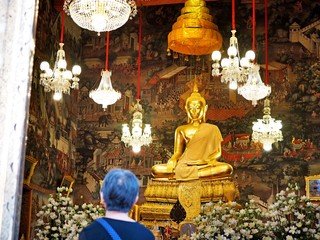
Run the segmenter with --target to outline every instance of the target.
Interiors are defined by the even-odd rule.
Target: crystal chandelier
[[[271,92],[271,88],[270,86],[266,86],[262,81],[259,72],[260,66],[256,64],[254,64],[251,70],[248,74],[248,78],[245,84],[239,87],[238,89],[238,93],[248,100],[251,101],[253,106],[256,106],[258,100],[262,99],[269,95]]]
[[[262,81],[259,73],[260,67],[259,65],[252,61],[253,62],[248,62],[247,63],[245,59],[243,64],[246,66],[246,73],[245,73],[248,77],[246,83],[238,88],[238,93],[248,100],[251,101],[253,106],[256,106],[258,100],[262,99],[269,95],[271,92],[271,88],[270,86],[266,86]],[[252,49],[256,50],[255,49],[255,28],[256,24],[255,17],[255,0],[252,0]],[[246,56],[246,59],[255,59],[255,54],[253,50],[252,53],[252,57]],[[248,50],[247,54],[250,52]],[[266,54],[268,54],[267,51]]]
[[[128,124],[122,124],[122,135],[121,139],[125,144],[127,146],[132,146],[132,150],[136,153],[140,152],[141,146],[146,145],[148,146],[152,141],[151,132],[151,124],[144,124],[144,130],[143,127],[143,111],[142,106],[140,103],[140,89],[141,67],[141,54],[142,32],[142,12],[140,9],[139,24],[139,31],[138,52],[138,56],[137,63],[138,67],[137,90],[137,102],[134,107],[133,117],[131,125],[131,134],[130,132],[130,128]]]
[[[121,27],[128,21],[128,19],[133,17],[136,15],[137,11],[136,5],[134,0],[66,0],[64,4],[64,9],[71,17],[77,25],[88,30],[98,32],[98,36],[100,32],[111,31]]]
[[[102,69],[101,76],[101,80],[99,85],[97,89],[90,91],[89,96],[91,98],[98,104],[102,104],[103,109],[106,110],[107,106],[110,105],[114,104],[115,102],[121,98],[121,93],[113,89],[111,81],[111,72],[107,70],[103,71]]]
[[[276,120],[269,115],[271,114],[270,103],[269,99],[265,99],[263,112],[264,114],[263,119],[259,119],[255,122],[253,122],[253,127],[252,140],[255,142],[259,142],[263,144],[263,147],[265,151],[270,151],[272,148],[272,144],[275,142],[281,141],[283,140],[282,131],[281,132],[282,125],[281,120]]]
[[[108,69],[108,62],[109,42],[109,32],[107,32],[106,35],[106,70],[101,72],[101,80],[99,86],[95,89],[90,91],[89,96],[91,98],[98,104],[102,104],[103,109],[106,110],[107,106],[110,105],[114,104],[115,102],[121,98],[121,93],[113,89],[111,81],[111,73]]]
[[[220,66],[219,62],[221,58],[221,53],[218,51],[214,51],[211,56],[213,61],[212,68],[212,76],[221,76],[221,83],[229,83],[229,88],[233,90],[237,89],[238,83],[242,83],[246,81],[247,75],[246,77],[247,70],[249,63],[253,61],[255,56],[253,55],[251,50],[246,53],[246,57],[240,60],[239,53],[238,40],[235,35],[236,31],[235,28],[235,0],[232,0],[232,29],[231,31],[232,35],[230,39],[230,43],[229,47],[227,51],[228,55],[228,58],[223,58],[221,62],[221,67],[222,69],[220,74]]]
[[[63,49],[64,19],[64,14],[62,11],[61,15],[62,19],[61,21],[62,23],[60,41],[59,45],[60,47],[58,51],[53,69],[51,69],[49,64],[47,61],[43,61],[40,65],[40,71],[41,69],[40,78],[40,84],[44,87],[44,91],[47,92],[54,91],[53,98],[56,102],[62,99],[62,93],[70,94],[70,88],[79,89],[79,80],[78,76],[81,72],[81,67],[78,65],[73,65],[72,72],[69,70],[67,70],[67,63],[65,57],[65,52]]]
[[[272,149],[272,145],[274,142],[283,141],[282,130],[281,132],[282,125],[281,120],[276,120],[271,117],[270,103],[269,99],[265,99],[263,112],[264,114],[263,119],[259,119],[255,122],[253,122],[253,127],[252,140],[255,142],[262,142],[264,150],[269,151]],[[269,77],[268,68],[268,28],[267,7],[268,5],[267,0],[265,0],[264,4],[265,10],[265,45],[266,53],[265,60],[266,68],[265,75],[266,85],[268,85],[268,75]]]
[[[143,111],[142,106],[139,99],[137,99],[137,102],[134,107],[134,110],[132,122],[132,129],[131,134],[128,124],[123,124],[122,127],[122,135],[121,139],[126,145],[127,146],[132,146],[132,150],[136,153],[140,152],[141,148],[141,146],[146,145],[148,146],[152,141],[151,132],[151,125],[149,124],[144,124],[144,129],[142,129],[143,127],[143,121],[142,123],[143,115]]]
[[[228,83],[230,89],[234,90],[238,88],[238,83],[246,82],[247,77],[248,69],[251,65],[249,63],[254,61],[254,57],[251,50],[246,53],[246,57],[242,58],[240,62],[239,58],[238,41],[235,36],[236,30],[231,30],[232,36],[230,39],[230,45],[227,52],[228,54],[228,58],[223,58],[221,61],[221,67],[222,69],[220,74],[220,66],[219,62],[221,58],[221,53],[218,51],[214,51],[212,54],[212,58],[213,62],[212,67],[212,76],[221,76],[221,83]]]

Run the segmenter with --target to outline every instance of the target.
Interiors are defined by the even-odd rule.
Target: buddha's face
[[[197,99],[193,99],[189,101],[188,101],[186,105],[186,109],[188,116],[189,119],[202,121],[204,118],[206,111],[206,105],[201,101]]]

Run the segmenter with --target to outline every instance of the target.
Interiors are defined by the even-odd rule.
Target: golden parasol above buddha
[[[213,23],[213,17],[209,14],[209,10],[206,6],[205,1],[201,0],[187,0],[184,7],[182,8],[180,17],[178,17],[177,22],[173,24],[172,29],[168,36],[168,48],[176,52],[189,55],[204,55],[211,54],[214,50],[218,50],[221,48],[223,39],[220,33],[219,33],[217,25]]]

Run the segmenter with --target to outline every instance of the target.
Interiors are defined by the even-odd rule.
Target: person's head
[[[101,193],[102,200],[106,207],[106,209],[110,211],[129,212],[133,205],[137,202],[138,198],[139,188],[139,182],[136,176],[132,172],[128,170],[118,169],[113,169],[108,172],[103,181]]]
[[[194,87],[192,94],[187,98],[185,106],[185,109],[187,113],[188,117],[188,123],[193,122],[191,121],[197,120],[201,122],[205,122],[206,120],[206,115],[207,107],[205,99],[204,99],[198,91],[198,89],[196,84],[195,82]]]

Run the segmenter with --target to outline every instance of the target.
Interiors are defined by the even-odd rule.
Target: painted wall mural
[[[32,155],[39,160],[31,183],[53,191],[66,173],[76,179],[74,197],[83,201],[98,202],[99,182],[108,170],[114,167],[128,168],[135,172],[141,181],[142,190],[140,202],[144,201],[143,190],[150,178],[150,169],[154,164],[165,163],[173,152],[173,140],[175,128],[185,122],[184,102],[191,92],[193,85],[192,81],[197,74],[199,90],[206,99],[209,106],[207,116],[208,122],[218,125],[224,138],[222,160],[232,164],[235,170],[234,177],[238,182],[242,201],[246,201],[249,195],[257,195],[263,202],[271,201],[274,195],[289,182],[298,182],[304,188],[304,176],[320,173],[319,141],[320,137],[320,55],[319,36],[320,19],[319,12],[320,4],[310,0],[289,0],[283,1],[269,0],[269,82],[272,88],[270,99],[273,118],[282,119],[284,140],[274,145],[271,153],[264,152],[261,145],[251,142],[252,122],[263,115],[262,111],[263,101],[259,101],[256,107],[220,82],[219,78],[212,77],[210,56],[186,56],[174,53],[168,56],[167,47],[167,36],[180,13],[181,5],[142,8],[143,16],[141,79],[141,103],[145,111],[143,121],[152,125],[153,141],[150,147],[142,147],[141,153],[135,154],[121,142],[121,124],[129,123],[137,94],[138,18],[131,20],[121,28],[110,33],[109,62],[113,87],[122,93],[121,99],[105,111],[89,97],[89,91],[96,87],[105,62],[105,35],[98,36],[94,33],[83,30],[80,35],[73,36],[73,32],[67,31],[66,45],[72,61],[81,61],[80,90],[72,92],[70,96],[64,96],[63,103],[54,103],[51,99],[51,94],[45,93],[39,83],[39,63],[56,51],[43,46],[58,46],[47,42],[57,40],[58,24],[54,24],[54,19],[59,19],[58,11],[52,16],[53,9],[48,9],[42,19],[51,23],[49,31],[44,31],[41,21],[38,25],[37,44],[31,100],[27,155]],[[237,1],[236,11],[237,33],[241,55],[251,48],[251,1]],[[231,24],[231,3],[216,1],[207,4],[224,39],[222,51],[226,51],[229,43]],[[261,64],[261,76],[264,80],[264,22],[263,1],[257,1],[257,62]],[[72,22],[68,21],[69,29],[72,29]],[[48,1],[45,8],[52,7]]]

